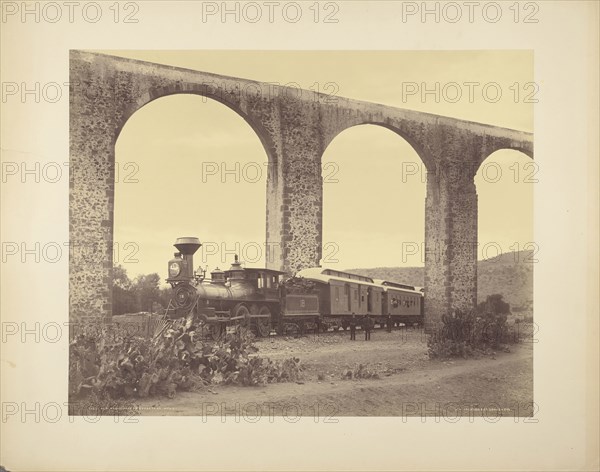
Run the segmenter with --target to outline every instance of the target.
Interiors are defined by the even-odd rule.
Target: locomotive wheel
[[[233,311],[234,318],[235,317],[236,318],[240,317],[242,322],[246,321],[250,319],[250,311],[246,305],[242,304],[237,304]]]
[[[256,320],[257,324],[258,334],[263,337],[269,336],[271,329],[271,313],[270,309],[266,306],[262,306],[259,311],[259,313],[262,317]]]
[[[297,338],[300,332],[300,329],[297,323],[293,322],[285,322],[283,325],[282,334],[285,336],[291,336],[295,338]]]
[[[235,323],[239,323],[237,330],[240,335],[245,336],[250,332],[250,312],[249,308],[245,305],[240,303],[234,307],[233,312],[233,316],[236,318],[241,318]]]

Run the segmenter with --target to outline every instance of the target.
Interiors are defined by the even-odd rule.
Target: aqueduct
[[[270,268],[291,272],[320,263],[322,247],[322,193],[321,157],[328,144],[345,129],[362,124],[382,125],[400,135],[412,145],[428,170],[425,227],[425,258],[426,322],[429,326],[454,309],[471,309],[477,302],[477,199],[474,177],[481,163],[498,149],[517,149],[533,158],[533,135],[529,133],[346,98],[328,96],[310,91],[101,54],[75,50],[70,52],[70,239],[72,247],[94,247],[100,258],[79,258],[72,255],[69,266],[70,319],[111,315],[112,286],[115,167],[115,143],[125,123],[140,108],[155,99],[172,94],[197,94],[219,101],[241,115],[259,136],[270,162],[267,183],[266,247],[277,252],[266,257]]]

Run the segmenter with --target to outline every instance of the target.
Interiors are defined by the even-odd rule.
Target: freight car
[[[175,246],[178,250],[168,264],[168,281],[173,289],[173,296],[167,310],[167,317],[172,318],[186,317],[205,327],[213,338],[217,338],[230,326],[253,330],[258,336],[267,336],[274,329],[281,333],[346,328],[352,315],[358,318],[358,324],[367,315],[380,324],[386,323],[389,314],[396,323],[422,322],[423,294],[412,287],[386,281],[376,281],[372,278],[330,269],[312,268],[299,271],[293,278],[281,271],[263,268],[243,268],[236,255],[230,268],[224,272],[216,268],[208,281],[203,271],[193,271],[193,256],[202,244],[197,238],[187,237],[177,239]]]

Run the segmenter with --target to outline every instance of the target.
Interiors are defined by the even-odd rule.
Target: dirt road
[[[273,359],[300,358],[303,369],[303,380],[299,383],[270,384],[264,387],[215,386],[199,392],[181,392],[173,399],[147,399],[140,403],[140,414],[151,415],[232,416],[246,418],[281,416],[292,421],[301,416],[309,416],[322,421],[334,420],[336,416],[433,416],[437,417],[484,416],[494,419],[500,416],[531,416],[533,412],[533,348],[531,343],[523,343],[511,346],[511,352],[501,352],[477,358],[446,361],[428,360],[426,337],[420,330],[402,329],[390,333],[380,330],[374,331],[371,341],[364,341],[361,332],[357,333],[357,341],[350,341],[348,333],[332,333],[295,339],[278,339],[258,341],[259,355]],[[360,364],[365,368],[361,371],[378,378],[355,378]]]

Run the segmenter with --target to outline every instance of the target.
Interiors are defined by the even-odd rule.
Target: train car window
[[[272,278],[266,275],[264,277],[266,284],[266,288],[270,289],[272,285]]]
[[[277,288],[278,286],[278,276],[274,275],[276,276],[272,276],[272,286],[273,288]]]
[[[263,279],[259,277],[257,280],[257,283],[258,289],[262,289],[263,287]]]

